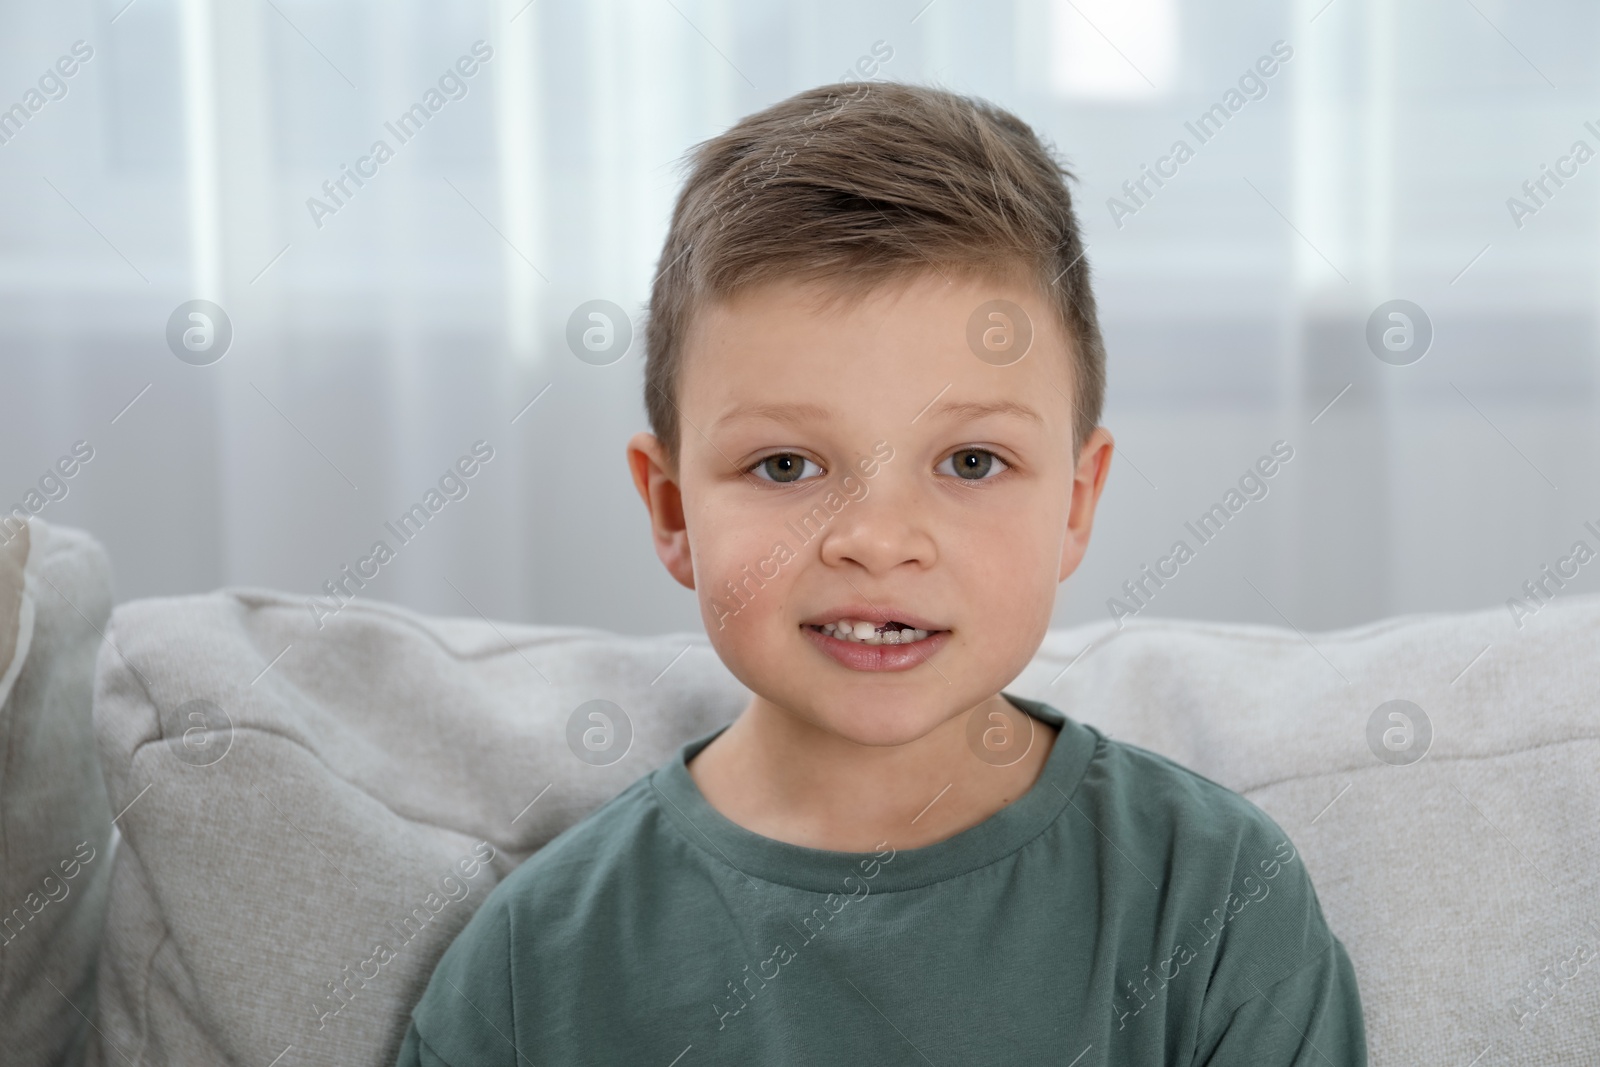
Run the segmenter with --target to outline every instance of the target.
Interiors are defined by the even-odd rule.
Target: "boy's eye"
[[[806,470],[807,464],[816,472],[808,477],[814,477],[822,471],[817,464],[803,456],[793,453],[778,453],[757,462],[751,469],[757,476],[770,481],[781,483],[791,483],[807,477]]]
[[[948,473],[965,480],[985,480],[1008,469],[1003,460],[993,453],[982,449],[964,449],[957,451],[943,461],[935,470],[940,473]]]

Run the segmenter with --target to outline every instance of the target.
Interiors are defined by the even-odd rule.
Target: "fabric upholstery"
[[[95,716],[106,780],[122,831],[102,960],[100,1030],[131,1063],[389,1064],[432,965],[495,881],[550,838],[668,757],[679,744],[733,718],[747,697],[697,633],[633,639],[598,631],[428,617],[378,603],[354,602],[320,627],[305,600],[264,590],[225,590],[209,595],[125,603],[99,661]],[[1156,750],[1249,797],[1276,819],[1300,848],[1331,925],[1347,946],[1362,986],[1374,1064],[1567,1062],[1600,1046],[1600,841],[1600,731],[1594,697],[1600,677],[1600,597],[1553,602],[1518,631],[1505,610],[1396,619],[1338,632],[1148,620],[1054,631],[1010,692],[1045,701],[1124,740]],[[1413,744],[1431,723],[1432,743],[1420,761],[1369,740],[1374,713],[1393,699],[1413,702]],[[622,759],[584,747],[596,699],[620,706],[633,735]],[[493,854],[474,878],[444,881],[466,857]],[[621,747],[624,722],[613,714],[610,743]],[[125,1062],[104,1048],[95,1063]]]
[[[91,702],[96,651],[111,610],[110,569],[103,549],[88,535],[32,519],[19,530],[0,526],[0,620],[0,1021],[0,1062],[17,1067],[54,1067],[81,1062],[94,1008],[94,976],[109,887],[111,818],[94,745]]]

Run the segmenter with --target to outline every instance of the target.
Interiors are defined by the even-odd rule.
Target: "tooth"
[[[931,631],[898,624],[903,628],[880,630],[873,622],[844,618],[833,622],[820,624],[817,628],[822,632],[841,640],[874,645],[903,645],[923,640],[930,636]]]

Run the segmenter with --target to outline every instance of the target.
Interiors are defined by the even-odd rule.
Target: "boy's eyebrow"
[[[1029,420],[1042,427],[1046,421],[1038,412],[1024,404],[1010,399],[990,402],[962,401],[948,401],[933,409],[933,413],[946,415],[965,420],[974,420],[993,415],[1009,415]]]
[[[746,419],[766,419],[793,424],[797,424],[807,421],[825,421],[831,419],[832,411],[819,405],[802,402],[753,405],[740,407],[723,414],[713,425],[720,426],[730,422]]]
[[[806,421],[829,421],[833,415],[832,411],[819,405],[801,402],[754,405],[740,408],[729,412],[717,420],[716,426],[743,419],[767,419],[793,424],[799,424]],[[990,402],[966,401],[948,401],[931,410],[934,414],[948,416],[961,420],[973,420],[994,415],[1007,415],[1027,419],[1042,427],[1045,421],[1034,409],[1014,400],[999,400]]]

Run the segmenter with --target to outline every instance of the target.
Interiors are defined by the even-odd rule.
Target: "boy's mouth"
[[[933,634],[945,631],[918,628],[910,624],[893,620],[880,624],[865,620],[843,618],[823,624],[807,624],[807,628],[842,641],[870,645],[898,645],[911,644],[925,640]]]
[[[865,672],[891,672],[908,671],[928,662],[951,639],[952,631],[938,626],[932,619],[916,615],[902,606],[859,602],[834,605],[802,621],[800,628],[817,649],[847,669]]]
[[[909,671],[927,662],[941,650],[951,637],[952,630],[937,627],[931,620],[913,615],[900,608],[845,605],[816,615],[799,626],[806,637],[823,653],[847,669],[864,672],[890,672]]]

